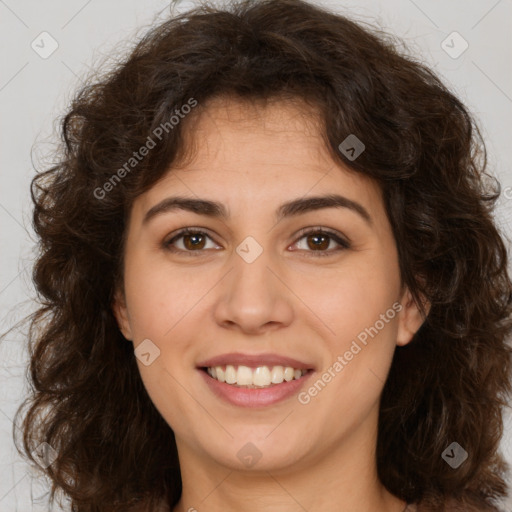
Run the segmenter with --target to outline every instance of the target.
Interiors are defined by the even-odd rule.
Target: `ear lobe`
[[[112,304],[112,310],[115,317],[117,321],[118,326],[124,337],[128,340],[132,341],[132,332],[130,324],[129,316],[124,295],[120,290],[117,290],[115,294],[113,303]]]
[[[414,300],[408,288],[406,288],[401,301],[402,309],[399,313],[398,318],[398,322],[397,345],[402,346],[406,345],[410,342],[425,320],[426,316],[423,316],[419,307]],[[430,310],[430,304],[425,298],[422,302],[427,316]]]

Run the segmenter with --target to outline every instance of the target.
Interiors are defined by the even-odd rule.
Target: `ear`
[[[125,298],[124,293],[118,289],[115,293],[114,300],[112,304],[112,310],[117,321],[119,328],[123,335],[126,339],[131,341],[133,339],[129,316]]]
[[[402,346],[407,345],[412,339],[423,323],[426,317],[422,314],[418,305],[414,300],[408,288],[406,287],[399,304],[403,307],[399,312],[398,317],[398,322],[397,345]],[[430,310],[430,303],[422,297],[422,300],[427,316]]]

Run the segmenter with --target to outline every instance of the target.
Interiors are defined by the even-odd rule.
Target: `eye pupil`
[[[315,234],[309,236],[308,239],[308,246],[314,250],[323,249],[327,249],[329,245],[329,237],[323,234]],[[313,240],[313,245],[310,245],[309,242],[311,240]]]
[[[186,249],[203,248],[201,244],[202,242],[204,245],[204,237],[200,234],[188,234],[190,235],[185,235],[183,236],[185,248],[186,247],[188,248]]]

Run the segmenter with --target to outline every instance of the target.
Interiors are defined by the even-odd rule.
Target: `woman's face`
[[[423,321],[407,290],[401,290],[397,250],[378,186],[369,179],[345,168],[329,156],[312,115],[287,102],[274,102],[265,107],[218,99],[210,102],[194,126],[195,158],[178,170],[170,169],[168,174],[133,203],[125,248],[124,297],[119,294],[114,309],[124,336],[135,344],[139,371],[151,399],[175,434],[180,458],[217,466],[281,471],[308,467],[321,457],[370,453],[375,444],[379,400],[396,345],[408,343]],[[215,380],[204,367],[217,367]],[[179,235],[184,227],[201,233]]]

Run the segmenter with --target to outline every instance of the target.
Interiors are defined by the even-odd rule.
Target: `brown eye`
[[[308,235],[307,238],[308,247],[314,250],[324,250],[328,249],[330,241],[329,239],[330,237],[323,234],[314,234],[312,235]]]
[[[179,232],[169,240],[163,242],[163,246],[166,250],[177,253],[189,254],[195,252],[199,254],[204,250],[218,248],[218,246],[214,244],[208,248],[207,243],[212,240],[208,234],[199,230],[194,230],[190,228],[186,228]]]
[[[204,249],[205,237],[201,234],[192,234],[190,235],[184,235],[182,236],[185,247],[190,250],[199,249]]]
[[[300,233],[300,237],[296,245],[299,249],[310,253],[314,252],[316,256],[328,256],[350,248],[351,247],[350,242],[337,233],[323,229],[317,228],[316,229],[304,230]],[[304,245],[301,240],[306,240]]]

